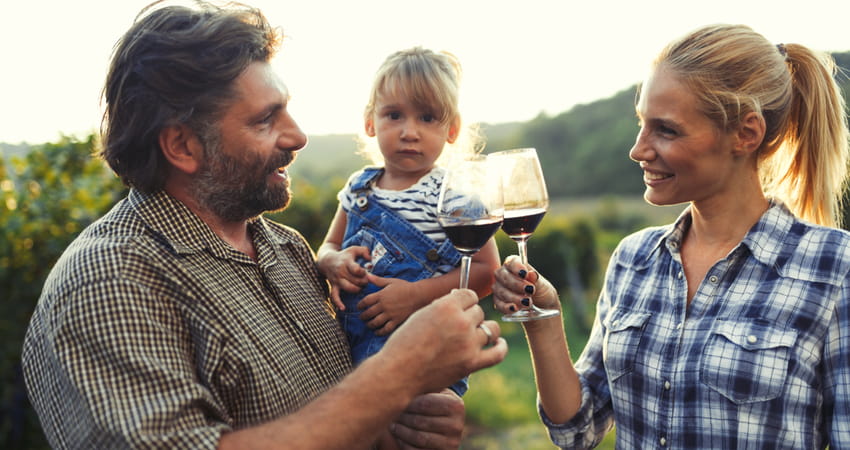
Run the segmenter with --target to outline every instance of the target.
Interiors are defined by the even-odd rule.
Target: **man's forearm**
[[[417,388],[408,382],[416,377],[405,373],[412,365],[393,356],[379,354],[366,361],[340,383],[295,413],[265,424],[224,434],[219,444],[219,449],[281,449],[286,448],[309,449],[342,449],[369,448],[384,429],[402,412],[418,393]]]

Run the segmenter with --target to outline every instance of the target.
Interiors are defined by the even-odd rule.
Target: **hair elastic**
[[[779,52],[783,57],[787,57],[787,51],[785,45],[782,43],[778,44],[776,46]]]

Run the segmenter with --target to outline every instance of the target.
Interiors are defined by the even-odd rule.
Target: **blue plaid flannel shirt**
[[[539,410],[554,443],[564,448],[592,448],[616,425],[617,448],[820,449],[828,445],[833,449],[850,448],[850,238],[846,231],[810,225],[797,219],[779,202],[773,201],[768,210],[730,254],[711,268],[694,296],[690,308],[686,308],[687,285],[683,273],[679,248],[691,218],[687,209],[672,226],[649,228],[623,239],[610,261],[591,336],[576,365],[582,382],[582,404],[579,413],[566,424],[554,424]]]

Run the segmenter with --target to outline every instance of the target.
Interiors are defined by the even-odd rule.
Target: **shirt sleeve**
[[[167,299],[155,298],[145,287],[120,279],[112,279],[85,285],[61,296],[49,299],[53,304],[48,313],[36,314],[31,325],[24,353],[24,366],[31,399],[38,410],[46,433],[54,446],[62,448],[215,448],[222,433],[230,429],[226,413],[210,391],[199,382],[195,363],[212,358],[198,356],[224,350],[211,339],[192,348],[189,332],[179,323],[187,318],[176,312]]]
[[[358,170],[350,176],[341,190],[337,193],[337,198],[342,208],[346,212],[350,210],[353,204],[354,200],[354,195],[351,188],[352,184],[363,172],[363,170]]]
[[[841,291],[842,295],[836,303],[834,315],[829,325],[825,346],[825,384],[823,393],[826,425],[830,448],[850,448],[850,365],[846,362],[850,361],[850,277],[846,277]]]
[[[582,388],[582,399],[580,408],[574,417],[564,424],[555,424],[546,415],[538,398],[538,409],[543,423],[547,426],[552,442],[561,448],[580,449],[593,448],[597,446],[614,425],[613,410],[607,375],[603,361],[603,345],[605,333],[604,322],[610,308],[610,289],[617,284],[612,278],[612,267],[617,255],[616,251],[611,258],[605,284],[597,303],[596,317],[587,343],[575,365]]]

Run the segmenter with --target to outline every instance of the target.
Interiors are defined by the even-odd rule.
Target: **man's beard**
[[[267,180],[268,176],[291,162],[293,158],[292,152],[280,152],[268,160],[262,160],[258,157],[242,162],[225,153],[219,136],[211,136],[204,141],[206,156],[190,187],[192,196],[205,208],[223,220],[233,222],[246,220],[256,217],[265,212],[281,210],[287,206],[290,200],[289,182],[281,183],[270,186]],[[247,149],[242,154],[251,155],[255,154]]]

